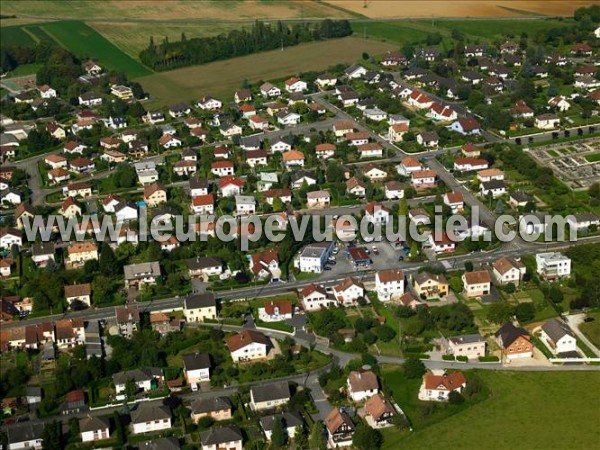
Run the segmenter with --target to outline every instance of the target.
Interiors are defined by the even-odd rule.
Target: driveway
[[[586,316],[583,312],[582,314],[569,315],[565,316],[565,320],[571,329],[582,342],[589,347],[594,354],[598,357],[600,357],[600,351],[579,329],[580,324],[582,324]]]

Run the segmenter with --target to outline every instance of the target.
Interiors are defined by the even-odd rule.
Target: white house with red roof
[[[449,121],[457,119],[457,114],[455,110],[448,106],[435,102],[434,102],[429,110],[426,115],[434,120],[439,121]]]
[[[431,187],[435,187],[437,174],[434,170],[423,170],[412,172],[411,177],[411,183],[415,189],[422,189]]]
[[[486,169],[490,166],[487,160],[479,158],[465,157],[456,158],[454,162],[454,170],[464,172],[480,170]]]
[[[384,224],[388,222],[390,218],[390,211],[383,205],[379,203],[375,202],[371,202],[366,206],[364,219],[374,224]]]
[[[270,301],[264,305],[264,307],[258,309],[258,313],[259,319],[265,322],[274,322],[286,320],[293,318],[293,304],[289,301],[278,301],[276,302]]]
[[[407,103],[415,108],[420,109],[430,109],[433,103],[433,101],[430,97],[423,93],[419,91],[414,91],[408,96]]]
[[[214,198],[213,194],[207,194],[205,195],[199,195],[192,198],[191,207],[192,211],[196,214],[214,214]]]
[[[344,306],[354,306],[358,299],[365,296],[365,290],[363,284],[352,277],[348,277],[333,288],[334,295],[338,302]]]
[[[302,92],[308,89],[307,83],[296,77],[293,77],[288,79],[284,81],[286,91],[291,93]]]
[[[439,375],[432,373],[425,374],[422,384],[419,390],[418,399],[424,401],[447,401],[451,392],[456,392],[460,393],[466,386],[467,382],[466,378],[462,372],[458,372],[448,373],[444,372],[443,374]]]
[[[412,157],[405,157],[396,167],[398,174],[405,176],[409,176],[413,172],[421,171],[423,168],[422,164],[416,158]]]
[[[444,204],[445,204],[451,208],[453,214],[464,211],[464,199],[462,193],[459,191],[452,191],[444,194],[443,200]]]
[[[449,237],[446,232],[442,232],[441,235],[435,236],[439,233],[432,233],[428,236],[427,243],[432,249],[436,254],[449,253],[455,251],[455,243]]]
[[[216,161],[211,164],[211,172],[216,176],[221,177],[230,176],[234,175],[235,170],[234,169],[234,163],[230,161]]]
[[[305,311],[315,311],[336,305],[336,300],[331,296],[329,296],[325,288],[321,286],[312,283],[300,291],[300,295],[302,299],[302,304]]]
[[[218,187],[221,197],[227,197],[237,195],[241,193],[244,186],[244,181],[236,177],[232,176],[222,177],[218,182]]]
[[[250,269],[256,278],[263,279],[269,277],[279,279],[281,274],[279,267],[278,249],[272,249],[252,254],[249,263]]]

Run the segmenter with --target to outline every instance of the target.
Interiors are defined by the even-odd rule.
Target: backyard
[[[384,382],[393,391],[395,399],[408,416],[415,430],[409,435],[394,430],[384,431],[384,448],[398,448],[398,438],[402,438],[401,445],[402,449],[440,449],[440,435],[444,440],[444,447],[470,449],[489,448],[492,442],[495,449],[525,448],[529,449],[568,448],[588,448],[589,442],[598,442],[600,431],[596,424],[600,421],[600,374],[596,372],[517,372],[471,371],[467,373],[467,378],[477,375],[489,391],[489,398],[465,408],[460,408],[446,415],[445,419],[426,421],[415,417],[415,409],[420,402],[416,399],[420,379],[407,382],[399,371],[389,369],[384,376]]]

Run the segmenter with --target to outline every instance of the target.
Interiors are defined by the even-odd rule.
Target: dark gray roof
[[[570,328],[563,322],[555,318],[553,318],[545,322],[542,329],[555,344],[559,340],[566,335],[569,336],[574,337],[574,335]]]
[[[25,423],[27,424],[22,424],[11,426],[7,428],[8,440],[9,443],[17,443],[31,440],[40,439],[42,436],[44,425],[43,423]]]
[[[200,433],[201,442],[203,446],[217,445],[223,443],[241,440],[243,439],[241,431],[237,426],[233,425],[228,425],[230,426],[225,426],[211,429],[207,431]]]
[[[193,370],[206,369],[211,367],[211,361],[209,353],[205,352],[192,354],[182,356],[183,358],[184,366],[186,370]]]
[[[191,404],[191,410],[193,414],[198,414],[205,413],[227,409],[231,409],[232,407],[231,401],[226,397],[214,397],[216,398],[204,399],[199,399],[195,401]]]
[[[205,257],[199,257],[193,258],[186,260],[186,266],[191,270],[198,270],[202,269],[215,267],[219,266],[220,268],[223,264],[223,262],[220,258],[207,256]]]
[[[150,368],[136,369],[123,371],[113,374],[112,378],[114,384],[124,384],[130,380],[134,380],[135,382],[139,382],[152,379],[158,377],[162,377],[162,369],[155,367],[148,367]]]
[[[516,327],[510,322],[503,325],[495,334],[495,336],[500,338],[501,341],[504,348],[506,348],[512,344],[518,337],[523,336],[529,336],[529,332],[521,327]]]
[[[172,417],[170,409],[164,405],[160,405],[152,403],[142,403],[131,415],[132,423],[136,423],[149,422],[151,421],[168,419]]]
[[[216,301],[215,297],[213,293],[207,292],[208,293],[190,295],[185,299],[185,303],[184,307],[187,309],[203,308],[210,307],[216,307]]]
[[[501,180],[489,180],[491,181],[483,182],[481,184],[485,190],[506,188],[506,184]]]
[[[253,399],[255,403],[281,399],[290,398],[290,392],[289,385],[287,381],[281,381],[279,382],[275,382],[253,387],[251,390]]]
[[[35,386],[27,386],[26,389],[26,395],[29,396],[37,396],[41,397],[42,395],[42,391],[41,387]]]
[[[201,189],[208,188],[208,183],[207,179],[194,176],[189,181],[189,185],[190,189]]]
[[[305,177],[310,178],[314,180],[316,180],[316,176],[313,172],[306,170],[300,170],[298,171],[293,173],[291,177],[291,181],[294,182],[299,180]]]
[[[179,440],[175,437],[164,437],[162,438],[154,439],[150,441],[146,441],[140,444],[138,448],[141,450],[177,450],[181,448],[179,442]]]
[[[455,336],[448,338],[451,341],[456,344],[461,344],[465,343],[465,344],[482,342],[484,339],[481,335],[477,334],[470,334],[468,335],[463,335]]]
[[[295,413],[284,412],[279,414],[266,416],[259,418],[261,426],[265,432],[273,429],[276,419],[282,419],[284,428],[295,428],[303,424],[303,419]]]
[[[32,255],[35,256],[54,254],[55,250],[55,248],[54,243],[50,242],[43,242],[39,243],[34,243],[32,246]]]
[[[79,426],[80,432],[85,432],[98,430],[105,429],[110,427],[110,423],[108,419],[104,417],[89,416],[79,420]]]
[[[523,202],[528,202],[533,201],[533,197],[525,192],[522,191],[518,191],[513,193],[509,196],[512,198],[516,201],[520,203]]]

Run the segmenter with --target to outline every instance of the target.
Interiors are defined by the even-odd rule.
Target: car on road
[[[379,255],[380,253],[379,254],[379,250],[375,245],[374,247],[373,245],[372,250],[375,255]]]
[[[404,256],[399,256],[398,260],[399,262],[404,261]]]
[[[336,265],[336,261],[334,260],[332,261],[328,261],[328,263],[331,267],[332,266]]]
[[[330,271],[333,269],[329,266],[325,266],[324,269],[326,271]]]

